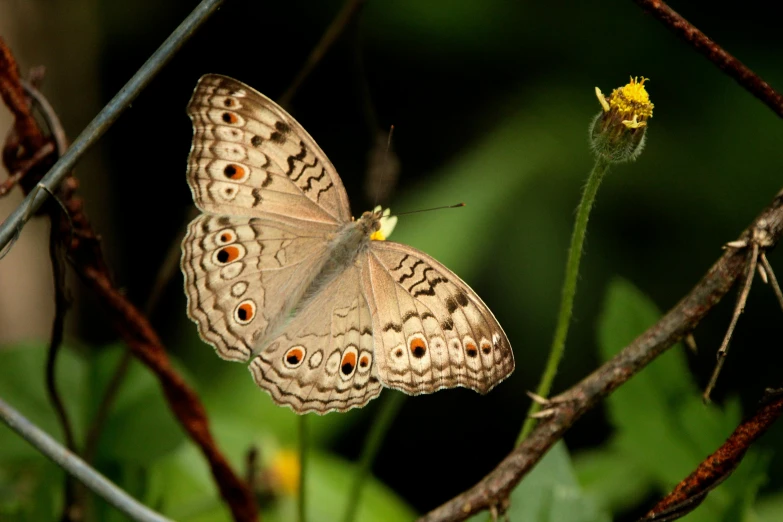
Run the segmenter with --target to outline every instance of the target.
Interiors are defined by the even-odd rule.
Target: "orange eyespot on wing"
[[[238,259],[240,255],[240,249],[235,246],[228,246],[219,250],[216,255],[216,259],[219,264],[227,264],[232,262]]]
[[[301,346],[294,346],[287,351],[284,356],[284,362],[285,366],[291,369],[295,369],[301,365],[305,358],[305,349]]]
[[[244,325],[250,323],[254,318],[256,314],[256,304],[251,300],[249,299],[242,302],[235,308],[234,317],[236,321],[240,324]]]
[[[226,178],[236,181],[243,179],[245,176],[246,172],[245,168],[237,164],[230,163],[225,166],[223,172]]]
[[[426,343],[424,339],[420,337],[415,337],[410,340],[409,347],[412,355],[417,358],[422,358],[426,353],[427,347]]]
[[[341,373],[346,376],[348,376],[352,374],[356,366],[356,353],[351,350],[347,350],[343,356],[341,364]]]

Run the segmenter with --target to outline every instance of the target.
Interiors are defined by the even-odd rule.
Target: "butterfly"
[[[215,348],[221,358],[248,363],[254,381],[279,404],[291,407],[296,413],[342,411],[361,406],[378,396],[384,386],[415,395],[463,385],[484,394],[514,371],[514,356],[507,337],[490,310],[467,284],[435,259],[409,246],[384,240],[397,220],[379,207],[353,220],[346,191],[333,165],[308,133],[280,106],[245,84],[226,76],[207,74],[200,79],[186,110],[195,128],[186,176],[196,205],[203,213],[190,223],[183,241],[181,267],[184,274],[189,316],[198,326],[200,337]]]

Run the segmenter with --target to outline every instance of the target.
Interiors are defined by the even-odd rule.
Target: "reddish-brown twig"
[[[783,393],[779,390],[769,390],[759,409],[749,418],[740,424],[722,446],[701,463],[694,472],[677,485],[673,491],[658,503],[639,522],[646,522],[668,520],[674,520],[683,516],[697,507],[707,494],[730,475],[736,468],[753,442],[768,430],[783,414]]]
[[[518,446],[489,474],[476,485],[422,517],[419,522],[452,521],[464,520],[474,513],[497,506],[502,506],[515,486],[579,418],[675,343],[693,330],[729,290],[737,278],[744,272],[746,265],[746,253],[731,249],[723,254],[702,279],[682,300],[656,323],[609,361],[572,388],[551,400],[556,406],[550,416],[542,420],[529,436]],[[766,220],[771,246],[776,244],[783,235],[783,190],[742,235],[742,239],[750,239],[759,221]]]
[[[212,438],[206,413],[198,397],[172,367],[162,344],[146,318],[113,285],[106,267],[99,240],[84,212],[82,200],[75,194],[78,184],[74,176],[68,176],[59,187],[58,194],[69,215],[67,220],[61,213],[53,213],[52,233],[71,240],[65,244],[70,262],[82,278],[99,296],[112,316],[116,328],[136,356],[152,370],[159,380],[171,408],[186,431],[206,456],[218,487],[236,520],[256,521],[259,513],[254,499],[245,483],[234,473]],[[18,75],[6,71],[17,69],[10,52],[0,39],[0,93],[16,118],[14,148],[5,147],[3,157],[11,173],[17,170],[16,161],[32,154],[44,144],[45,140],[34,119],[25,116],[23,107],[27,107]],[[22,182],[22,188],[29,192],[31,185]]]
[[[777,92],[750,69],[673,10],[664,2],[660,0],[633,0],[640,6],[655,17],[676,34],[682,38],[716,65],[728,75],[736,80],[740,85],[767,105],[779,116],[783,118],[783,95]]]

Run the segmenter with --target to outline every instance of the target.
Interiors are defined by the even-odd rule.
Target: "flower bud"
[[[654,106],[650,101],[649,96],[644,86],[646,79],[631,78],[629,83],[623,87],[615,89],[607,100],[596,86],[596,95],[604,110],[596,116],[591,124],[590,131],[591,146],[597,154],[612,162],[633,161],[642,151],[644,144],[647,125],[646,120],[652,117],[652,110]]]

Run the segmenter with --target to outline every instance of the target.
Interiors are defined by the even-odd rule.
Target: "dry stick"
[[[557,405],[551,417],[541,421],[526,439],[516,448],[489,474],[476,485],[422,517],[420,522],[451,521],[464,520],[474,513],[502,504],[517,484],[579,418],[675,343],[692,331],[729,290],[746,266],[745,256],[733,248],[723,254],[694,288],[673,308],[656,323],[610,360],[573,387],[552,400]],[[750,240],[758,220],[766,220],[770,248],[783,237],[783,190],[740,237]]]
[[[84,457],[87,462],[92,462],[97,451],[98,443],[106,420],[129,369],[132,358],[131,350],[127,349],[122,352],[121,358],[114,370],[103,393],[95,415],[87,433],[84,452]],[[155,283],[145,306],[145,316],[150,317],[155,309],[165,288],[170,280],[179,268],[179,260],[181,253],[180,245],[184,236],[185,227],[183,226],[174,242],[170,246],[163,263],[156,276]],[[191,214],[195,214],[197,210],[193,206]],[[193,216],[189,216],[189,221]]]
[[[255,521],[257,516],[257,508],[252,494],[245,483],[234,474],[229,464],[216,446],[209,429],[209,424],[206,412],[197,395],[184,381],[171,365],[163,345],[146,317],[116,289],[106,273],[88,265],[76,267],[83,279],[90,284],[108,310],[114,321],[115,327],[136,357],[153,371],[158,378],[172,410],[192,440],[196,443],[207,458],[213,475],[223,497],[233,513],[235,520]]]
[[[707,386],[703,394],[703,399],[705,403],[709,402],[711,393],[716,383],[721,370],[726,358],[729,344],[740,315],[743,313],[756,271],[759,249],[759,245],[754,241],[749,252],[749,258],[746,278],[739,294],[737,300],[731,321],[720,347],[716,354],[717,360],[714,370]]]
[[[744,88],[763,102],[775,112],[778,116],[783,117],[783,96],[777,92],[750,69],[673,10],[664,2],[660,0],[633,0],[640,6],[669,28],[673,32],[682,38],[698,51],[715,64],[724,72],[735,80]]]
[[[41,453],[70,474],[78,479],[89,488],[113,505],[131,520],[142,522],[170,522],[168,519],[153,511],[137,501],[59,443],[46,433],[33,424],[0,398],[0,421],[4,423],[27,441]]]
[[[771,285],[780,305],[783,311],[783,293],[777,279],[771,266],[767,259],[764,250],[760,254],[760,260],[762,265],[765,269]]]
[[[206,457],[221,494],[231,510],[235,520],[256,521],[258,511],[253,496],[245,484],[234,474],[225,458],[218,449],[209,431],[208,419],[198,397],[172,368],[162,344],[146,319],[113,285],[104,261],[99,241],[83,211],[81,200],[74,195],[77,185],[74,177],[64,177],[83,151],[101,134],[183,41],[220,2],[213,0],[202,2],[191,15],[160,48],[140,71],[88,127],[67,153],[45,177],[45,192],[61,182],[61,197],[71,216],[75,230],[69,245],[69,254],[74,267],[84,280],[92,286],[114,317],[116,327],[134,352],[157,376],[173,411],[184,428]],[[8,66],[12,59],[10,52],[0,41],[0,94],[13,113],[17,115],[19,102],[26,106],[18,77],[7,71],[16,69]],[[30,197],[0,227],[3,231],[0,244],[5,245],[24,222],[29,209],[36,209],[45,198]],[[17,124],[19,144],[32,151],[36,149]],[[37,125],[25,131],[39,132]],[[24,121],[23,116],[16,121]]]
[[[742,423],[719,449],[701,463],[695,471],[676,486],[673,491],[658,503],[641,521],[655,521],[673,520],[681,517],[694,509],[705,499],[707,494],[729,476],[739,464],[749,446],[775,422],[783,412],[782,396],[780,390],[776,392],[768,390],[761,402],[762,406],[753,416]],[[783,295],[774,272],[762,248],[758,256],[781,307],[783,310]]]
[[[14,116],[14,137],[7,142],[4,148],[3,158],[8,168],[24,174],[6,180],[5,186],[9,188],[20,182],[23,189],[29,190],[42,176],[48,166],[41,161],[51,159],[51,144],[39,127],[34,117],[28,97],[37,105],[46,122],[55,141],[56,150],[59,156],[67,146],[61,124],[50,104],[33,86],[21,79],[16,61],[4,42],[0,41],[0,84],[5,102],[13,105],[10,109]],[[58,228],[62,216],[56,206],[52,205],[46,209],[50,221],[49,252],[52,265],[55,301],[55,310],[45,368],[44,377],[47,394],[61,426],[68,450],[78,454],[72,428],[65,407],[56,387],[56,360],[62,343],[65,318],[68,302],[65,292],[65,262],[59,239]],[[77,482],[71,474],[65,474],[63,520],[79,519],[83,513],[80,490]],[[25,165],[20,165],[25,156],[30,156]],[[38,145],[37,149],[25,148]],[[43,156],[41,150],[49,150]]]
[[[752,443],[765,433],[783,413],[783,393],[779,390],[774,391],[770,390],[757,411],[737,427],[722,446],[700,464],[695,471],[680,483],[668,496],[663,499],[639,521],[654,521],[673,520],[686,514],[697,506],[706,496],[713,489],[729,476],[739,464]]]
[[[345,28],[353,19],[358,13],[361,7],[365,4],[366,0],[348,0],[321,37],[290,86],[278,99],[278,103],[283,107],[287,107],[299,87],[307,76],[311,73],[314,68],[341,34]]]
[[[19,161],[18,166],[16,171],[12,173],[9,177],[0,184],[0,197],[3,197],[9,193],[11,189],[17,185],[19,181],[33,169],[39,166],[44,160],[48,160],[50,155],[55,151],[55,145],[51,142],[47,142],[40,148],[28,159]]]

